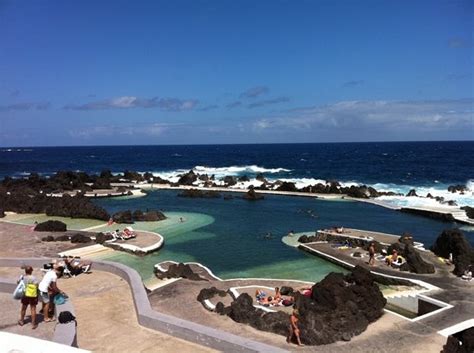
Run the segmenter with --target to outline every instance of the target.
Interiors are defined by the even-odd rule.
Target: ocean
[[[364,184],[372,186],[378,190],[390,190],[405,194],[414,187],[418,194],[424,196],[428,193],[457,201],[459,205],[474,205],[474,141],[455,142],[408,142],[352,143],[289,144],[233,145],[125,146],[77,147],[46,147],[0,148],[0,177],[9,176],[21,177],[33,172],[43,175],[49,175],[59,170],[71,170],[98,173],[106,168],[116,173],[128,170],[144,172],[149,171],[164,178],[177,180],[177,176],[193,168],[200,173],[214,174],[218,177],[226,175],[247,175],[254,178],[258,173],[263,173],[267,179],[284,179],[295,182],[299,187],[320,181],[335,180],[347,185],[354,184]],[[464,195],[447,193],[447,187],[454,184],[465,185],[471,190]],[[402,205],[409,205],[411,201],[416,204],[433,201],[403,198],[392,201]]]
[[[336,180],[346,185],[355,184],[371,185],[378,189],[407,193],[412,187],[423,197],[427,192],[457,201],[459,205],[474,205],[474,142],[411,142],[407,143],[283,144],[255,145],[143,146],[17,148],[0,148],[0,176],[22,177],[34,172],[48,176],[58,170],[73,170],[97,173],[105,169],[118,173],[125,170],[148,171],[167,179],[176,180],[180,174],[192,169],[200,173],[214,174],[217,178],[229,175],[254,177],[261,172],[269,180],[284,179],[302,186],[325,180]],[[237,198],[231,200],[217,199],[192,199],[177,197],[178,191],[150,191],[146,197],[101,199],[93,201],[111,212],[128,209],[161,209],[170,219],[152,228],[165,236],[165,246],[158,253],[140,258],[123,253],[107,255],[107,259],[124,263],[138,270],[145,279],[152,276],[153,265],[165,260],[202,262],[222,278],[251,277],[288,278],[315,281],[322,279],[329,271],[343,271],[339,267],[285,245],[280,239],[290,231],[313,233],[317,229],[335,226],[342,226],[398,234],[408,232],[428,247],[445,228],[461,227],[470,242],[474,244],[474,228],[456,223],[448,223],[395,211],[363,202],[325,201],[307,198],[266,195],[264,201],[250,202]],[[396,204],[415,205],[434,201],[429,199],[413,197],[398,197],[388,201]],[[448,193],[447,187],[454,184],[466,185],[468,190],[464,195]],[[172,222],[180,217],[187,219],[184,223]],[[271,239],[265,239],[264,235],[271,233]]]

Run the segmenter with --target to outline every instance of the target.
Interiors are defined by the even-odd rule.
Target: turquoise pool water
[[[223,278],[254,277],[296,279],[311,281],[319,281],[330,271],[345,271],[339,267],[281,243],[281,238],[291,230],[296,232],[307,231],[338,225],[355,228],[398,234],[409,232],[418,240],[430,245],[443,229],[457,226],[457,224],[445,223],[417,216],[397,212],[366,203],[324,201],[316,199],[267,195],[263,201],[251,202],[236,197],[232,200],[214,199],[193,199],[177,197],[177,190],[152,191],[145,197],[125,200],[115,199],[101,199],[94,201],[111,212],[129,209],[161,209],[171,218],[153,225],[153,228],[165,237],[165,247],[157,253],[140,258],[122,253],[108,256],[107,259],[124,263],[138,270],[145,279],[151,277],[154,264],[166,260],[199,262],[207,266],[217,275]],[[467,231],[466,236],[472,239],[473,233]],[[265,239],[266,233],[271,233],[271,239]],[[183,217],[186,222],[179,222],[179,217]]]

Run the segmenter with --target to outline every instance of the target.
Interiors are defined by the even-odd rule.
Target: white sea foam
[[[351,181],[339,181],[340,187],[346,187],[366,185],[370,186],[379,191],[400,193],[404,196],[385,196],[377,198],[378,200],[391,205],[403,207],[439,207],[440,203],[434,199],[426,198],[428,193],[435,197],[442,197],[447,201],[452,200],[456,202],[458,206],[469,206],[474,207],[474,180],[468,180],[466,184],[467,190],[464,194],[458,193],[452,193],[447,190],[449,184],[444,184],[437,180],[431,185],[421,186],[417,186],[406,184],[382,183],[369,184],[353,180]],[[250,181],[246,182],[239,182],[231,187],[234,189],[247,189],[252,185],[256,187],[262,186],[262,182],[252,178],[255,174],[264,173],[268,181],[272,183],[279,181],[295,183],[295,187],[299,189],[318,184],[328,185],[326,180],[311,178],[287,178],[288,174],[291,170],[283,168],[267,168],[255,165],[248,165],[246,166],[212,167],[206,166],[196,166],[192,169],[195,173],[200,174],[214,175],[215,179],[214,183],[219,186],[224,186],[224,182],[221,179],[225,176],[239,176],[246,175],[250,176]],[[152,175],[160,177],[174,183],[178,181],[181,175],[187,173],[190,169],[179,169],[170,171],[155,171]],[[404,197],[411,189],[415,189],[417,193],[420,197]],[[193,185],[200,186],[204,186],[204,182],[198,179]],[[283,174],[281,178],[278,177],[279,172]]]
[[[203,174],[214,175],[218,177],[229,175],[234,176],[246,174],[250,174],[267,173],[274,174],[284,172],[290,172],[291,170],[283,168],[268,168],[262,167],[255,165],[248,165],[244,166],[238,166],[220,167],[198,166],[194,166],[193,171],[199,174]]]

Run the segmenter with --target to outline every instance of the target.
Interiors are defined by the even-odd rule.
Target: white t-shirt
[[[52,282],[56,282],[58,277],[57,276],[56,271],[52,270],[50,270],[45,274],[43,278],[39,284],[38,289],[42,292],[48,292],[48,288]]]

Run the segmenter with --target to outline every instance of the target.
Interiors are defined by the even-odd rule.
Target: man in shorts
[[[49,317],[49,311],[53,297],[59,293],[63,293],[57,286],[57,279],[63,275],[64,267],[62,266],[57,266],[45,274],[38,287],[41,300],[43,304],[43,308],[42,308],[44,320],[46,322],[50,322],[55,320]]]

